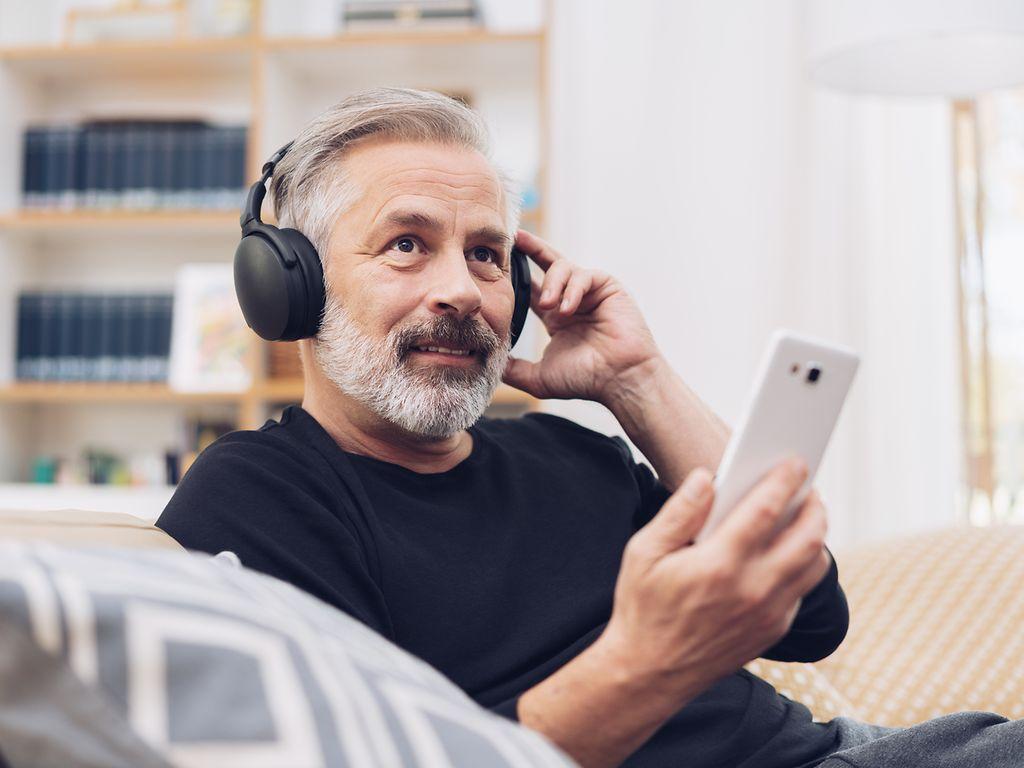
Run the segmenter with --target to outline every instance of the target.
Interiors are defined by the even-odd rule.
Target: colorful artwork
[[[170,386],[176,390],[193,392],[240,391],[247,389],[252,382],[248,363],[255,337],[246,325],[235,295],[232,264],[190,264],[182,267],[177,277],[170,368]]]

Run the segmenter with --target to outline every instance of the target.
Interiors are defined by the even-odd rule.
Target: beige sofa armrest
[[[44,540],[66,545],[103,546],[143,549],[164,549],[182,551],[182,547],[169,535],[147,522],[128,514],[67,509],[50,511],[0,510],[0,538]]]

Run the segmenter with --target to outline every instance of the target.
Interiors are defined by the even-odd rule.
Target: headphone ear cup
[[[517,248],[513,248],[511,254],[511,275],[514,293],[514,310],[511,324],[510,343],[513,348],[523,330],[529,313],[531,297],[531,283],[529,263],[526,255]]]
[[[236,294],[246,322],[261,338],[271,341],[292,341],[317,335],[324,304],[323,268],[316,250],[305,236],[293,229],[279,229],[270,225],[254,224],[243,237],[236,250],[234,262],[234,278]]]
[[[281,339],[288,326],[290,307],[287,270],[274,244],[257,232],[244,235],[236,249],[233,269],[236,295],[247,325],[263,339],[272,341]]]
[[[277,231],[290,246],[298,267],[291,270],[296,291],[301,298],[291,306],[288,340],[294,340],[313,337],[318,333],[325,304],[325,289],[322,263],[318,253],[310,241],[298,230],[290,228],[282,228]]]

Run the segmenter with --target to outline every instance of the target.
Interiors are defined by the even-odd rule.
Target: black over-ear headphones
[[[237,297],[247,324],[262,338],[272,341],[291,341],[315,336],[319,328],[325,300],[322,264],[316,249],[302,233],[292,228],[279,228],[261,221],[261,210],[267,189],[266,184],[273,175],[275,167],[293,145],[289,142],[275,153],[263,166],[261,177],[249,190],[240,219],[242,237],[234,256],[234,280]],[[513,247],[510,266],[515,299],[510,338],[513,346],[521,333],[528,314],[531,293],[529,265],[525,254]]]

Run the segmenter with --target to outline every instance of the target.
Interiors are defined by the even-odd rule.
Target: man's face
[[[344,162],[360,198],[335,223],[324,263],[328,291],[327,310],[314,350],[321,367],[339,388],[384,418],[412,432],[440,438],[454,434],[475,421],[489,402],[507,360],[514,297],[509,273],[510,237],[505,229],[503,188],[489,162],[476,151],[433,144],[373,140],[351,150]]]

